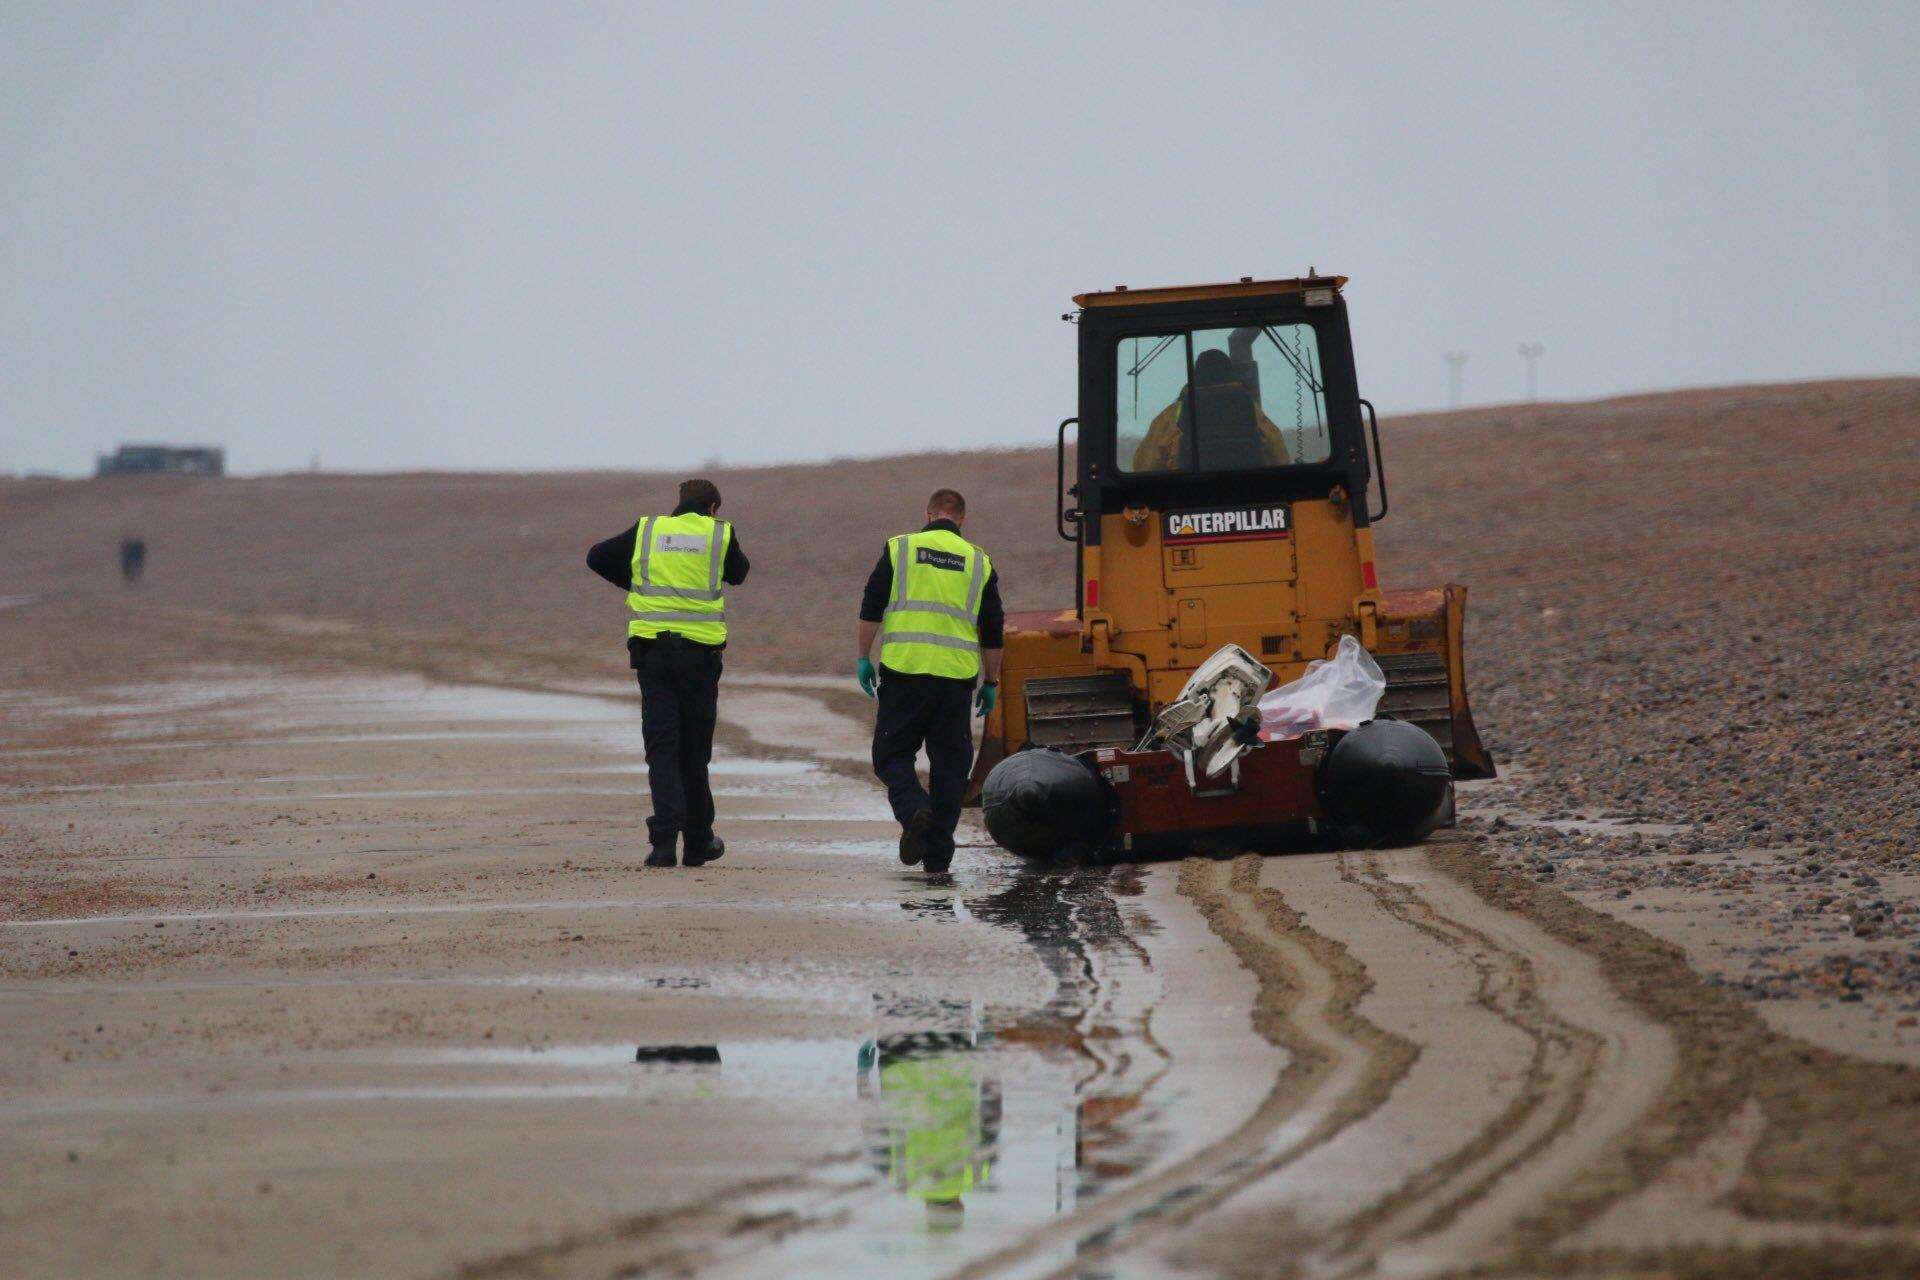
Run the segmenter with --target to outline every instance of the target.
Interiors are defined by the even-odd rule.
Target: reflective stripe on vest
[[[706,515],[690,514],[663,517],[647,516],[638,522],[628,604],[634,615],[629,624],[629,636],[651,638],[670,631],[700,643],[719,644],[726,640],[725,609],[721,575],[731,535],[730,525]]]
[[[897,536],[888,543],[894,575],[892,597],[883,611],[880,660],[885,667],[906,674],[927,674],[969,680],[980,672],[978,615],[991,565],[986,553],[948,530],[933,530]]]

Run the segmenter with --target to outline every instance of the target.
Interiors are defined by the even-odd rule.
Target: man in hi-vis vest
[[[961,494],[943,488],[929,497],[924,528],[889,539],[867,583],[859,615],[857,675],[862,690],[879,700],[872,750],[874,774],[886,785],[894,815],[901,825],[900,861],[938,875],[950,867],[957,823],[972,761],[973,745],[969,701],[983,717],[995,705],[1003,644],[1003,614],[997,576],[986,553],[959,535],[967,510]],[[929,787],[921,786],[915,759],[923,744],[930,762]],[[880,642],[878,670],[870,657],[876,636]]]
[[[652,848],[646,866],[675,867],[677,844],[684,838],[684,865],[697,867],[722,856],[725,844],[713,832],[715,810],[708,775],[717,711],[717,695],[727,631],[723,585],[739,585],[750,567],[730,524],[716,518],[722,500],[714,483],[696,478],[680,485],[679,504],[669,516],[643,516],[631,530],[592,546],[586,559],[591,570],[629,593],[628,651],[642,695],[642,729],[653,809],[648,825]]]

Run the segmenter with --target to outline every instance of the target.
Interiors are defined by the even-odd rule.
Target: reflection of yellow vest
[[[881,1086],[893,1124],[890,1139],[890,1174],[897,1188],[926,1201],[956,1200],[989,1178],[991,1166],[984,1153],[979,1099],[972,1067],[954,1057],[911,1059],[886,1065],[880,1072]]]
[[[980,672],[978,616],[991,563],[986,553],[950,530],[938,529],[895,537],[888,543],[893,575],[893,594],[884,611],[881,635],[881,664],[903,674],[925,674],[958,679],[972,679]]]
[[[725,642],[727,635],[721,573],[731,536],[731,526],[708,515],[688,514],[663,517],[647,516],[638,522],[628,605],[635,615],[628,626],[630,637],[652,638],[671,631],[699,643],[717,645]]]

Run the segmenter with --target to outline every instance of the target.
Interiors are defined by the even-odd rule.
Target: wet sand
[[[138,784],[34,783],[73,760],[66,747],[5,747],[7,819],[98,855],[43,863],[49,895],[13,902],[0,930],[8,1036],[0,1051],[0,1155],[15,1172],[0,1195],[0,1237],[23,1274],[339,1275],[593,1269],[595,1258],[719,1247],[738,1274],[786,1274],[862,1256],[886,1274],[937,1274],[1240,1122],[1281,1053],[1243,1021],[1186,1005],[1165,1015],[1184,1047],[1177,1064],[1149,1025],[1171,990],[1227,1000],[1246,979],[1177,890],[1172,867],[1069,885],[978,853],[938,884],[898,865],[883,797],[808,760],[724,755],[714,767],[728,855],[706,869],[643,869],[644,784],[632,701],[357,678],[264,680],[214,672],[134,699],[117,690],[15,703],[13,725],[79,717],[106,726],[83,750],[94,765],[141,760]],[[922,1113],[897,1065],[931,1062],[993,1123],[966,1122],[985,1169],[980,1192],[931,1210],[894,1166],[916,1123],[938,1135],[946,1113]],[[742,1223],[793,1219],[822,1224],[762,1257]]]
[[[1807,1161],[1884,1191],[1901,1172],[1793,1148],[1756,1073],[1798,1044],[1748,1015],[1745,1070],[1700,1070],[1704,1044],[1728,1039],[1710,999],[1667,1009],[1631,982],[1689,970],[1623,924],[1615,939],[1578,906],[1477,859],[1465,829],[1418,849],[1048,873],[974,846],[938,881],[898,865],[884,799],[853,765],[861,724],[824,681],[730,680],[716,779],[728,855],[705,869],[643,869],[644,780],[634,697],[581,682],[517,689],[330,668],[228,662],[147,683],[10,689],[0,771],[10,893],[0,924],[0,1156],[0,1251],[6,1275],[980,1275],[1438,1275],[1530,1265],[1632,1276],[1682,1257],[1699,1274],[1903,1274],[1920,1250],[1904,1200],[1876,1221],[1855,1195],[1804,1196]],[[1899,1141],[1901,1069],[1849,1058],[1882,1108],[1855,1107]],[[792,727],[811,714],[828,727],[811,753]]]

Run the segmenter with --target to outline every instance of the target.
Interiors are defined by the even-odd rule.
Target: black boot
[[[652,852],[645,860],[645,866],[659,868],[671,868],[677,866],[677,852],[678,834],[670,832],[654,839]]]
[[[685,852],[683,864],[688,867],[698,867],[717,860],[722,857],[725,851],[724,841],[716,835],[710,835],[704,847],[696,849],[690,839]]]
[[[899,844],[899,859],[904,864],[910,866],[919,864],[932,847],[933,824],[930,811],[923,809],[912,815],[903,826]]]
[[[923,870],[930,876],[945,874],[949,869],[954,855],[955,845],[951,838],[930,830],[926,840],[926,846],[922,861]]]

